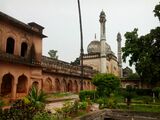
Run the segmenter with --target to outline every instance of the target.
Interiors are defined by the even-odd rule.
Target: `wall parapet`
[[[81,68],[80,66],[76,66],[72,65],[71,64],[60,60],[54,59],[44,56],[42,56],[42,61],[41,65],[42,65],[44,71],[60,73],[61,74],[67,74],[76,76],[80,76],[81,74]],[[94,70],[93,69],[84,67],[84,77],[91,78],[97,73],[99,72]]]
[[[32,66],[41,66],[41,62],[35,61],[34,59],[30,59],[20,56],[15,55],[0,51],[0,61],[4,61],[14,63],[27,65]]]

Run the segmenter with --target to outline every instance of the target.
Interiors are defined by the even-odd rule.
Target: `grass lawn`
[[[135,103],[131,104],[130,109],[131,110],[141,112],[160,112],[160,105],[148,104],[133,104]],[[121,109],[127,110],[127,107],[125,103],[120,103],[122,104],[118,104],[118,108]]]
[[[62,97],[73,95],[70,93],[51,93],[53,94],[49,94],[48,96],[54,98],[64,98]]]

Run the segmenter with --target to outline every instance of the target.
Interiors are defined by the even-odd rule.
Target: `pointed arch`
[[[67,92],[73,92],[73,85],[71,80],[70,79],[67,85]]]
[[[1,94],[2,96],[9,95],[10,95],[12,91],[12,86],[13,88],[12,84],[13,86],[13,81],[14,79],[13,74],[12,76],[9,72],[8,74],[5,74],[2,79],[1,90]]]
[[[35,80],[32,84],[32,87],[31,88],[35,87],[38,91],[39,87],[39,83],[36,81]]]
[[[87,85],[87,90],[90,90],[90,82],[88,80]]]
[[[22,42],[21,47],[21,56],[24,57],[27,55],[28,44],[26,42]]]
[[[44,90],[47,92],[52,92],[53,85],[52,84],[52,79],[50,79],[49,76],[46,80],[45,78],[44,85]]]
[[[14,54],[15,41],[12,37],[8,37],[10,38],[7,38],[6,49],[6,53],[13,54]]]
[[[67,83],[65,79],[63,79],[63,84],[64,92],[67,92]]]
[[[22,75],[18,77],[17,89],[17,93],[27,93],[27,87],[28,83],[27,85],[28,81],[28,78],[24,75]]]
[[[86,81],[84,81],[83,84],[83,89],[86,90]]]
[[[60,92],[61,88],[60,90],[60,80],[57,78],[56,77],[55,84],[56,92]]]

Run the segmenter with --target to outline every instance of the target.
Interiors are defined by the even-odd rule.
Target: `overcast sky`
[[[79,56],[80,52],[80,41],[79,24],[78,11],[77,0],[0,0],[0,11],[1,11],[25,23],[33,22],[33,21],[45,27],[44,34],[48,36],[48,38],[43,39],[43,54],[48,56],[48,50],[53,49],[58,50],[59,59],[69,62],[74,60],[75,58]],[[159,25],[158,19],[154,17],[153,10],[156,4],[158,4],[159,0],[80,0],[81,4],[82,14],[83,31],[84,37],[84,50],[86,54],[88,44],[94,39],[94,34],[97,33],[97,39],[99,39],[100,30],[99,25],[99,15],[102,10],[103,9],[106,14],[106,20],[107,18],[106,27],[106,32],[107,42],[111,47],[112,51],[117,55],[117,45],[116,36],[119,31],[123,35],[126,31],[131,31],[135,28],[139,28],[139,33],[140,35],[148,33],[150,29],[154,28]],[[124,46],[125,39],[123,37],[122,46]]]

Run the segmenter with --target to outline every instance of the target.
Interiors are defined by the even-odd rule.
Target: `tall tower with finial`
[[[100,72],[103,73],[107,73],[107,71],[106,66],[107,68],[106,63],[106,55],[105,51],[106,37],[106,32],[105,28],[106,16],[104,11],[102,9],[102,12],[100,14],[100,20],[99,18],[100,26],[100,48],[101,46],[100,51],[100,57],[101,55],[100,64]]]
[[[120,77],[124,76],[122,74],[122,62],[121,49],[121,40],[122,42],[121,34],[119,32],[117,35],[117,43],[118,49],[117,47],[118,51],[117,49],[118,62],[119,68],[119,73]]]

